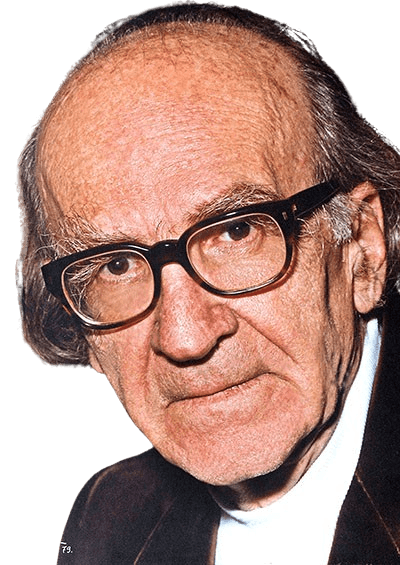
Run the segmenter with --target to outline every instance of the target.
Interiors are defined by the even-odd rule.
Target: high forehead
[[[83,193],[86,210],[95,207],[110,186],[115,196],[125,199],[127,189],[139,192],[151,186],[156,199],[160,196],[154,188],[159,183],[165,185],[165,172],[175,170],[171,175],[182,175],[204,165],[198,157],[199,152],[213,161],[217,170],[224,157],[232,163],[247,153],[257,151],[262,154],[271,177],[278,177],[285,161],[305,161],[312,125],[308,104],[295,62],[278,46],[266,42],[246,30],[210,25],[194,26],[166,26],[118,44],[113,50],[79,69],[59,92],[45,118],[39,145],[39,167],[47,202],[54,199],[65,214],[77,207],[82,211]],[[102,195],[94,187],[102,188]]]

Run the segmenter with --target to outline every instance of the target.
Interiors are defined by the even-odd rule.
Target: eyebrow
[[[201,203],[195,207],[193,211],[185,213],[183,221],[187,228],[199,222],[246,206],[268,201],[273,202],[284,198],[283,194],[277,189],[273,189],[265,185],[242,182],[234,184],[223,193],[206,202]],[[128,241],[139,245],[143,244],[143,240],[121,231],[107,234],[98,229],[88,220],[76,213],[72,213],[61,220],[58,225],[57,234],[53,234],[58,254],[68,254],[78,252],[89,248],[111,243],[123,243]]]
[[[121,231],[110,234],[103,232],[89,221],[85,218],[76,213],[73,213],[63,217],[59,222],[57,232],[53,234],[53,238],[58,255],[61,256],[81,251],[102,245],[128,241],[134,243],[140,244],[140,242],[131,236],[129,236]]]
[[[283,194],[279,190],[271,188],[265,185],[240,182],[242,183],[235,183],[227,192],[218,195],[212,199],[195,207],[194,211],[187,213],[184,217],[185,223],[192,225],[209,218],[222,214],[230,212],[243,207],[264,202],[271,202],[280,200],[284,198]]]

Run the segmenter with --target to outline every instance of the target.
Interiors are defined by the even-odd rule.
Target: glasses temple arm
[[[314,186],[306,190],[296,194],[289,198],[290,203],[292,207],[292,210],[296,217],[305,217],[316,209],[330,200],[334,195],[338,193],[341,188],[340,184],[335,181],[328,181]]]

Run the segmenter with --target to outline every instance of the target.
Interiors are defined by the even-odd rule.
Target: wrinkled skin
[[[88,335],[92,366],[106,375],[132,419],[165,458],[212,485],[228,487],[239,494],[242,508],[266,504],[293,486],[325,446],[334,428],[339,394],[346,395],[356,372],[360,351],[354,336],[363,329],[355,326],[355,311],[368,312],[380,297],[384,258],[379,201],[371,187],[362,185],[354,190],[354,200],[368,200],[373,212],[357,225],[363,236],[341,248],[311,236],[301,239],[293,266],[282,284],[254,295],[231,298],[216,297],[201,288],[175,263],[163,268],[161,296],[153,311],[142,321],[120,330]],[[85,235],[70,218],[79,216],[111,242],[124,237],[147,244],[180,235],[206,209],[228,196],[240,206],[245,184],[262,186],[268,194],[280,199],[314,184],[309,142],[313,129],[305,95],[293,64],[280,50],[236,40],[245,32],[236,30],[228,39],[223,31],[189,35],[179,32],[161,39],[155,37],[120,51],[80,74],[60,95],[41,140],[41,169],[45,201],[54,226],[59,222],[85,247]],[[251,496],[251,478],[262,476],[264,487]],[[269,473],[286,476],[279,488],[269,486]],[[374,268],[359,269],[367,256]],[[254,62],[254,52],[262,53],[262,64]],[[367,240],[373,232],[375,247]]]

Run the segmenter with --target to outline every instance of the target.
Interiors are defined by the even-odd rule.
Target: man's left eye
[[[105,266],[110,273],[114,275],[121,275],[125,274],[128,270],[130,266],[130,264],[129,260],[125,257],[122,257],[114,259],[105,265]]]
[[[249,223],[244,221],[239,221],[241,222],[236,222],[228,225],[222,235],[222,239],[229,240],[238,241],[244,238],[248,237],[249,233],[250,233],[251,227]]]

